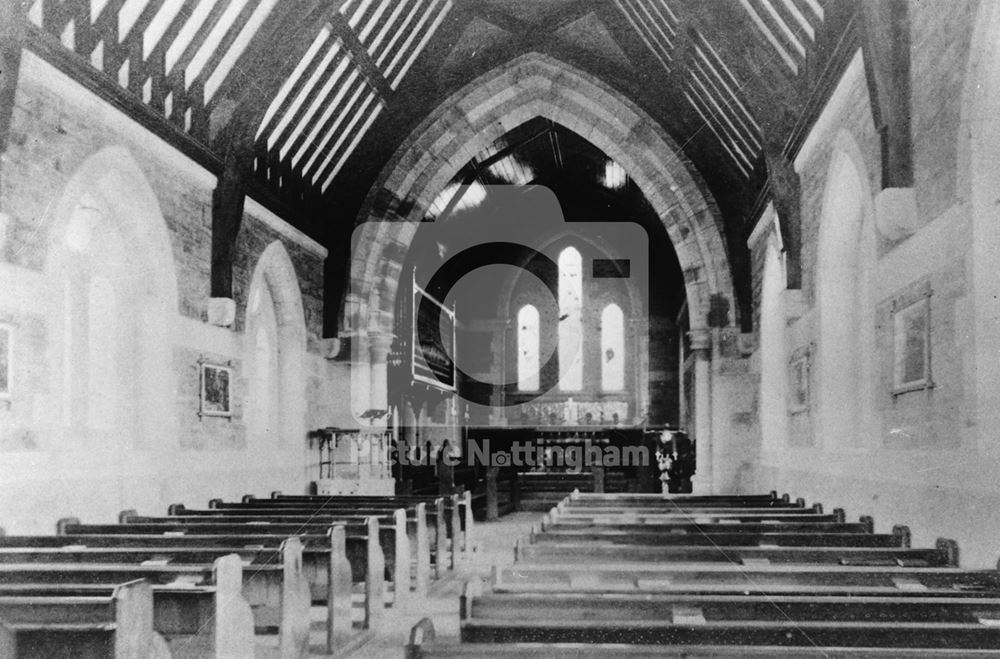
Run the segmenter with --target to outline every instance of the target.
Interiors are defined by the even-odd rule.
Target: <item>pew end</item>
[[[435,549],[436,559],[434,565],[434,574],[435,578],[441,578],[443,570],[443,560],[448,548],[448,543],[445,510],[445,500],[442,496],[434,499],[435,513],[435,524],[436,528]]]
[[[405,659],[419,659],[424,655],[420,647],[425,643],[432,643],[436,640],[435,629],[431,619],[425,617],[418,622],[411,630],[409,642],[406,648],[405,655]]]
[[[782,494],[781,500],[786,503],[790,503],[791,499],[790,500],[790,496],[787,492]]]
[[[474,522],[472,492],[466,488],[463,493],[464,516],[465,524],[465,530],[463,536],[463,544],[462,549],[464,554],[469,554],[473,548],[473,530]]]
[[[365,582],[365,612],[364,625],[366,629],[378,628],[384,616],[385,568],[385,561],[380,542],[380,529],[378,517],[370,515],[367,519],[367,568]]]
[[[548,513],[542,515],[540,523],[541,529],[543,532],[547,530],[552,527],[552,522],[550,517]]]
[[[282,659],[307,656],[309,650],[310,630],[310,611],[312,598],[308,579],[305,574],[303,564],[303,544],[300,538],[292,536],[281,543],[281,551],[283,562],[283,570],[279,640]]]
[[[464,541],[462,539],[463,533],[461,528],[462,524],[461,512],[459,508],[459,496],[450,494],[451,514],[449,524],[452,530],[450,542],[450,561],[449,566],[451,570],[456,570],[458,563],[458,557],[461,546]]]
[[[58,520],[56,524],[56,535],[62,536],[67,535],[67,531],[68,527],[80,525],[81,522],[79,518],[75,517],[66,517]]]
[[[501,584],[502,572],[498,564],[495,563],[491,565],[489,581],[490,585],[492,591],[496,591]]]
[[[117,586],[113,595],[115,602],[115,655],[124,657],[143,656],[154,643],[153,618],[153,599],[152,588],[146,580],[138,580]]]
[[[824,513],[823,504],[821,503],[815,503],[812,507],[816,514],[822,515]]]
[[[769,493],[771,499],[774,500],[778,499],[778,494],[776,490],[771,490]]]
[[[844,508],[834,508],[832,513],[835,517],[835,522],[839,524],[846,523],[846,514]]]
[[[800,497],[796,499],[795,504],[796,507],[803,508],[807,507],[806,502],[806,500],[802,497]]]
[[[953,539],[943,538],[938,538],[935,543],[935,548],[943,553],[945,557],[945,565],[952,567],[959,567],[959,547],[957,541]]]
[[[352,616],[352,572],[346,549],[346,530],[342,523],[330,528],[329,535],[331,551],[328,572],[327,605],[327,626],[326,651],[332,655],[344,646],[353,633]]]
[[[859,518],[859,522],[865,527],[867,533],[874,533],[874,517],[867,515],[863,515]]]
[[[207,505],[209,509],[216,509],[220,507],[222,503],[224,503],[223,499],[219,498],[214,498],[209,500],[208,505]]]
[[[237,554],[230,554],[214,560],[213,571],[216,591],[214,596],[215,611],[210,630],[204,630],[212,635],[209,641],[213,658],[218,658],[242,656],[253,656],[255,646],[254,631],[254,615],[250,605],[243,595],[243,562]],[[191,644],[190,639],[179,638],[177,651]]]
[[[249,503],[255,498],[254,495],[250,494],[244,494],[242,498],[241,499],[241,503],[245,504]]]
[[[411,549],[407,529],[407,514],[405,509],[400,508],[394,511],[393,516],[395,535],[395,545],[393,567],[394,607],[400,605],[410,599],[411,593],[410,585],[411,577],[410,573],[411,567],[410,561],[411,555]]]
[[[168,506],[167,514],[170,516],[174,516],[181,515],[185,514],[186,509],[184,504],[178,503],[173,503]],[[209,508],[213,507],[211,502],[219,500],[214,500],[209,502]]]
[[[416,593],[421,596],[426,596],[430,578],[430,551],[427,520],[427,507],[425,502],[420,502],[415,507],[417,521],[416,538],[416,546],[412,548],[416,553],[415,557],[416,561],[415,588]]]
[[[892,529],[892,534],[900,539],[900,546],[907,548],[911,547],[911,532],[909,527],[905,525],[894,525]]]
[[[460,599],[460,620],[464,621],[472,618],[472,607],[473,599],[477,597],[481,597],[483,593],[483,582],[478,578],[473,578],[465,582]]]
[[[282,495],[282,491],[277,490],[270,492],[270,498],[273,499],[277,499]]]
[[[132,519],[139,516],[137,510],[133,509],[123,509],[118,515],[118,524],[127,524]]]

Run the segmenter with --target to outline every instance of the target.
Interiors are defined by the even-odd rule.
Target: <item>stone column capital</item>
[[[711,332],[708,328],[691,330],[687,333],[690,343],[690,349],[693,351],[709,351],[711,348]]]
[[[368,345],[371,356],[372,363],[377,364],[385,363],[394,339],[393,335],[380,332],[369,332],[367,336],[368,340]]]

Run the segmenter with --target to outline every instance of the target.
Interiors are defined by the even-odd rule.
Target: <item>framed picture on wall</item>
[[[232,413],[231,405],[232,397],[232,369],[226,366],[207,363],[200,363],[200,414],[206,416],[231,417]]]
[[[9,398],[11,394],[11,388],[13,352],[13,329],[8,325],[0,324],[0,399]]]
[[[894,368],[893,369],[893,393],[897,394],[933,387],[931,375],[930,310],[930,291],[926,290],[916,298],[894,304],[892,314]]]

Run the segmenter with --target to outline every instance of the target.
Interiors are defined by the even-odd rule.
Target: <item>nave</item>
[[[0,657],[250,657],[579,654],[970,656],[995,654],[997,538],[1000,534],[1000,200],[1000,0],[0,0],[0,528]]]

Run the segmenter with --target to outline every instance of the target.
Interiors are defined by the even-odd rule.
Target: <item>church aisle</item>
[[[541,513],[512,513],[495,522],[476,522],[474,548],[470,558],[464,560],[455,572],[439,582],[433,583],[427,598],[417,598],[399,610],[387,609],[385,623],[366,643],[353,652],[342,655],[354,659],[381,659],[402,657],[412,627],[422,618],[430,616],[441,639],[458,640],[459,599],[464,582],[473,577],[487,578],[493,565],[508,567],[514,563],[514,544],[516,539],[526,536],[534,525],[540,524]],[[313,655],[318,658],[325,655]]]

